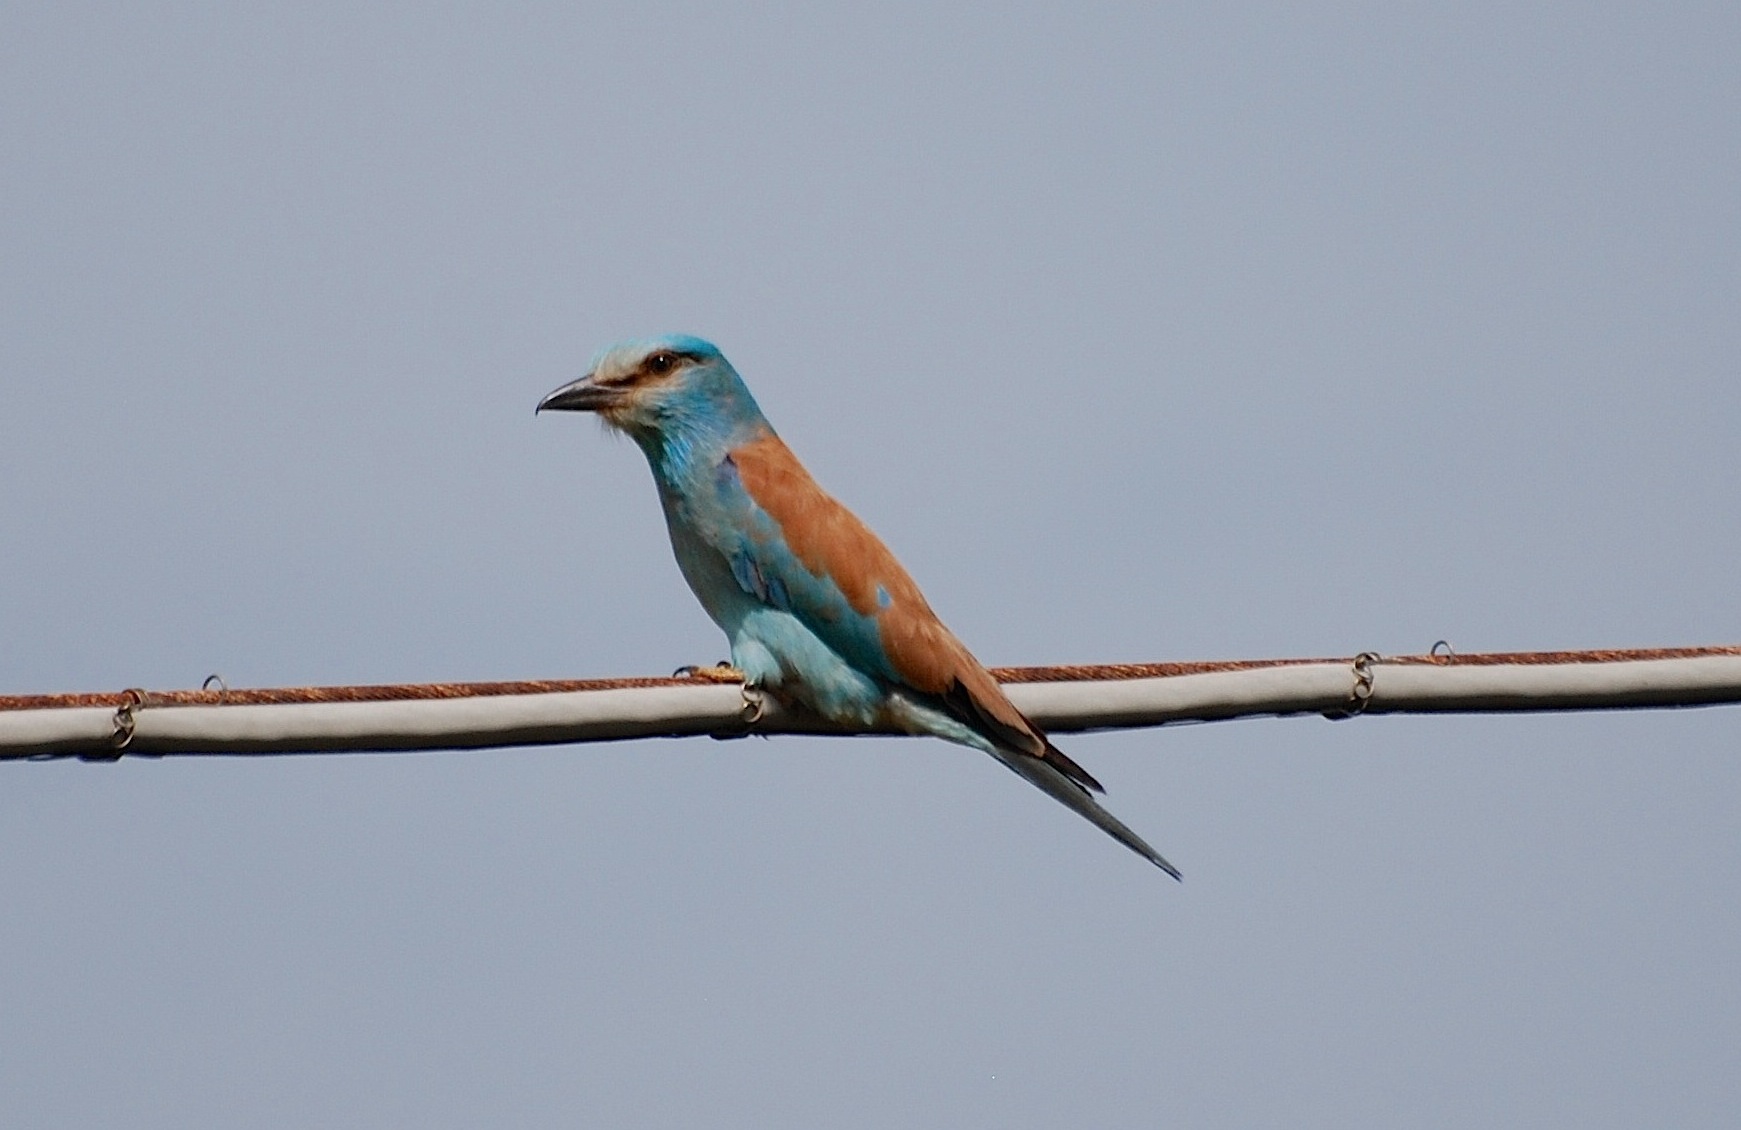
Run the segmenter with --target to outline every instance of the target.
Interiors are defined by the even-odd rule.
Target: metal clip
[[[766,706],[766,695],[762,689],[746,681],[742,687],[743,707],[740,713],[740,718],[746,726],[753,726],[764,717]]]
[[[1447,664],[1455,663],[1457,656],[1448,640],[1440,639],[1433,644],[1428,655],[1436,659],[1443,658]],[[1441,655],[1441,648],[1444,650]]]
[[[118,753],[126,749],[133,739],[136,727],[136,711],[144,707],[146,700],[145,691],[137,688],[130,688],[124,692],[122,702],[114,714],[111,745]]]
[[[1343,720],[1354,717],[1364,712],[1369,704],[1375,689],[1375,665],[1383,662],[1383,656],[1378,652],[1366,651],[1358,654],[1352,662],[1353,685],[1350,691],[1348,705],[1341,710],[1324,712],[1324,717],[1330,720]]]
[[[1369,651],[1360,653],[1353,661],[1353,672],[1355,681],[1351,693],[1351,703],[1350,716],[1365,711],[1374,693],[1374,665],[1383,662],[1383,657],[1378,653]]]
[[[131,688],[123,692],[122,701],[117,707],[113,716],[109,750],[102,752],[88,752],[80,755],[81,760],[93,762],[114,762],[121,758],[133,740],[137,723],[136,712],[147,706],[147,695],[143,689]]]
[[[730,728],[715,731],[710,734],[715,740],[724,741],[746,738],[754,732],[754,727],[765,716],[767,696],[763,689],[746,681],[741,684],[742,705],[738,717],[738,723]]]

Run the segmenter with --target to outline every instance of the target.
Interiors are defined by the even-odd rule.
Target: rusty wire
[[[717,676],[687,677],[630,677],[576,680],[548,680],[232,689],[97,692],[0,696],[0,711],[103,707],[262,705],[452,699],[642,688],[677,687],[721,681]],[[1347,657],[1192,661],[1121,664],[1067,665],[991,668],[998,681],[1013,684],[1112,681],[1170,677],[1282,667],[1351,662]],[[1701,647],[1481,653],[1439,653],[1376,657],[1375,663],[1438,666],[1469,666],[1594,664],[1741,655],[1741,645],[1718,645]]]

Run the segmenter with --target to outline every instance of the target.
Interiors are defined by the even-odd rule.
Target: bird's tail
[[[1048,761],[1019,753],[998,751],[995,756],[1010,769],[1176,879],[1182,881],[1182,873],[1133,831],[1101,806],[1086,789]]]

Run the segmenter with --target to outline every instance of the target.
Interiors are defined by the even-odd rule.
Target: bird
[[[994,677],[938,618],[909,574],[865,523],[819,486],[768,421],[742,378],[715,345],[698,337],[675,334],[624,341],[597,354],[587,374],[545,395],[535,411],[587,411],[636,443],[649,462],[679,570],[703,607],[728,638],[732,666],[749,687],[849,728],[887,727],[937,737],[986,753],[1177,880],[1181,872],[1094,799],[1104,788],[1015,707]]]

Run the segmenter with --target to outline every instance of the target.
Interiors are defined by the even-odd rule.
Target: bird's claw
[[[730,665],[729,661],[723,661],[709,666],[686,665],[673,671],[673,677],[689,678],[709,682],[725,684],[736,683],[747,684],[748,680],[742,671]]]

